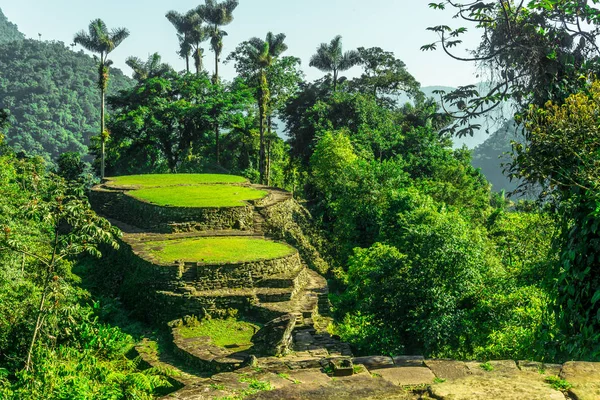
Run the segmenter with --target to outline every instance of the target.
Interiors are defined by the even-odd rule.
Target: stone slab
[[[562,364],[548,364],[539,362],[523,360],[516,361],[518,366],[521,371],[525,371],[532,372],[541,373],[544,375],[553,375],[558,376],[562,368]]]
[[[560,375],[560,377],[573,385],[573,386],[569,391],[572,397],[578,400],[596,400],[600,399],[600,363],[584,362],[568,362],[563,365]]]
[[[462,379],[431,385],[429,390],[431,397],[440,400],[556,400],[565,400],[565,396],[562,392],[555,390],[542,380],[543,377],[539,374],[517,372],[513,375],[509,377],[491,373],[485,376],[470,376]]]
[[[451,360],[432,360],[425,360],[424,362],[427,367],[431,369],[434,374],[437,378],[448,380],[453,380],[462,378],[466,377],[470,375],[469,369],[464,362],[457,361]]]
[[[433,383],[435,376],[429,368],[423,367],[397,367],[393,368],[386,368],[377,370],[376,374],[380,375],[383,379],[396,385],[405,386],[409,386],[427,384]]]
[[[420,355],[401,355],[403,356],[399,356],[393,357],[393,361],[396,366],[410,366],[419,367],[424,365],[424,357]]]
[[[352,359],[354,364],[360,364],[364,365],[367,369],[372,370],[376,370],[378,369],[394,367],[394,362],[392,358],[387,356],[368,356],[364,357],[356,357]]]

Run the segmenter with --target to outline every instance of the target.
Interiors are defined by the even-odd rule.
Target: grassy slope
[[[223,263],[244,262],[283,257],[293,253],[294,249],[284,244],[257,238],[235,237],[213,237],[211,238],[204,238],[149,242],[145,244],[146,249],[158,260],[165,263],[171,263],[177,260],[182,260],[188,262]]]
[[[267,192],[246,187],[229,185],[200,185],[198,186],[176,186],[149,188],[137,190],[127,193],[132,197],[162,206],[187,207],[197,207],[201,208],[216,207],[228,207],[245,206],[244,201],[260,199],[266,196]]]
[[[251,339],[254,334],[259,328],[259,326],[247,322],[230,319],[224,320],[213,319],[209,320],[203,320],[198,326],[192,327],[186,327],[180,328],[181,335],[185,338],[190,338],[206,336],[210,337],[214,345],[221,347],[233,346],[236,345],[246,347],[251,347]]]
[[[247,182],[245,178],[233,175],[213,174],[156,174],[154,175],[137,175],[116,177],[108,178],[108,186],[128,187],[137,188],[151,188],[168,186],[185,185],[210,184],[227,183],[242,183]]]

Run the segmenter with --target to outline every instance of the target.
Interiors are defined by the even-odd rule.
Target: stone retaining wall
[[[157,205],[142,201],[131,196],[122,190],[111,190],[101,187],[94,187],[89,194],[89,199],[93,209],[100,214],[140,228],[159,233],[170,233],[207,230],[224,230],[228,229],[249,230],[253,227],[254,208],[250,205],[237,207],[217,208],[171,207]]]
[[[182,269],[182,274],[181,279],[185,281],[198,290],[211,290],[229,288],[252,288],[257,286],[256,284],[262,280],[275,275],[299,273],[303,267],[298,252],[282,258],[267,260],[260,260],[251,262],[210,265],[195,263],[185,263]]]

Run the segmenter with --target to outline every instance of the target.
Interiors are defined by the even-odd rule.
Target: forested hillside
[[[4,14],[0,8],[0,44],[13,41],[20,40],[24,39],[24,35],[19,31],[17,26],[9,21],[8,18]]]
[[[76,151],[86,155],[91,136],[99,135],[100,96],[97,86],[97,68],[93,59],[82,52],[74,52],[62,42],[49,42],[28,39],[0,44],[0,107],[10,110],[10,127],[6,134],[7,142],[18,152],[23,151],[29,154],[42,156],[49,161],[57,158],[61,153]],[[118,69],[113,69],[111,73],[109,93],[115,93],[120,89],[129,88],[131,80]]]

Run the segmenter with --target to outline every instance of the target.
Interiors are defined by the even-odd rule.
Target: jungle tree
[[[198,7],[197,11],[208,25],[206,32],[210,38],[212,51],[215,53],[215,72],[213,77],[213,81],[216,85],[219,80],[219,64],[220,58],[223,48],[223,37],[227,36],[227,32],[221,29],[221,27],[227,25],[233,21],[233,12],[239,3],[237,0],[229,0],[219,3],[214,0],[206,0],[205,4]],[[214,128],[216,141],[216,163],[220,163],[219,125],[217,123]]]
[[[215,71],[213,79],[217,83],[219,79],[219,64],[220,58],[223,48],[223,38],[228,33],[220,28],[229,24],[233,21],[233,12],[239,4],[238,0],[226,0],[220,3],[214,0],[205,0],[206,4],[198,7],[198,12],[207,24],[208,24],[207,33],[210,38],[211,48],[215,54]]]
[[[179,40],[180,46],[178,53],[180,56],[186,59],[186,71],[190,72],[189,63],[190,55],[194,58],[196,73],[199,75],[203,67],[203,50],[200,44],[208,39],[206,28],[203,25],[203,19],[196,8],[184,14],[174,11],[170,11],[166,14],[166,18],[173,24],[177,31],[177,36]]]
[[[318,69],[324,72],[329,72],[333,74],[333,91],[336,91],[339,77],[339,73],[348,70],[356,65],[360,62],[360,57],[357,51],[352,50],[352,51],[343,52],[342,43],[342,38],[339,34],[329,43],[322,43],[317,49],[317,53],[312,56],[309,65]]]
[[[283,33],[276,35],[269,31],[265,40],[255,37],[239,45],[233,53],[228,58],[228,60],[234,60],[237,72],[241,76],[253,82],[256,88],[256,98],[258,103],[259,115],[260,139],[259,165],[260,177],[261,183],[266,183],[266,140],[265,140],[268,116],[271,96],[268,79],[268,70],[276,61],[282,53],[286,51],[288,47],[284,42],[286,37]]]
[[[140,82],[144,81],[148,79],[160,76],[167,72],[172,71],[172,68],[167,64],[161,62],[161,56],[157,53],[151,54],[146,62],[137,57],[131,57],[127,58],[126,63],[134,72],[133,78]]]
[[[18,219],[33,219],[48,229],[49,234],[43,238],[44,242],[40,243],[35,240],[23,240],[23,233],[10,224],[3,226],[3,233],[0,239],[0,251],[6,251],[36,260],[41,269],[39,273],[42,291],[37,312],[36,321],[28,347],[25,365],[27,372],[32,368],[32,354],[48,313],[48,301],[55,287],[63,281],[67,272],[65,262],[80,254],[86,253],[95,256],[101,256],[97,246],[103,243],[110,244],[114,249],[118,248],[117,238],[119,233],[108,221],[97,216],[79,188],[74,188],[58,175],[42,182],[37,175],[37,182],[28,187],[32,192],[32,197],[25,207],[20,210],[22,214]]]
[[[105,144],[108,137],[108,133],[105,128],[105,94],[108,86],[109,74],[109,68],[112,64],[112,61],[107,59],[108,55],[126,39],[129,35],[129,31],[124,28],[117,28],[109,31],[105,23],[100,19],[96,19],[91,22],[88,28],[88,32],[81,31],[74,36],[74,43],[79,44],[89,51],[99,54],[98,65],[98,84],[101,94],[101,115],[100,119],[101,125],[100,135],[101,143],[101,160],[100,173],[102,180],[105,175]]]
[[[457,121],[447,129],[459,136],[472,135],[477,127],[469,124],[469,118],[480,116],[498,107],[507,99],[515,103],[517,112],[525,110],[531,104],[543,105],[548,100],[560,101],[581,89],[587,83],[581,78],[599,71],[600,49],[596,42],[599,33],[600,11],[584,1],[572,0],[538,0],[528,1],[496,0],[492,1],[475,0],[464,3],[449,1],[428,4],[432,8],[442,10],[451,9],[464,26],[453,27],[442,25],[426,28],[438,35],[438,41],[422,46],[423,51],[442,50],[450,57],[456,60],[475,63],[489,84],[484,92],[480,93],[475,85],[462,86],[449,93],[439,92],[444,103],[458,110],[451,113]],[[481,33],[480,45],[473,51],[465,50],[461,52],[464,37],[471,28]]]

